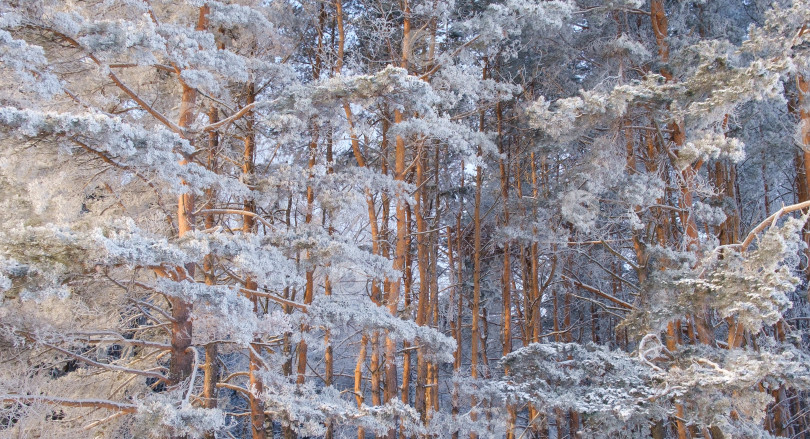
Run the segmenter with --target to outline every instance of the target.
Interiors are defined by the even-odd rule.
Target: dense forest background
[[[0,437],[415,438],[810,438],[810,325],[807,209],[810,203],[810,3],[805,0],[259,0],[218,1],[110,0],[4,0],[0,10]]]

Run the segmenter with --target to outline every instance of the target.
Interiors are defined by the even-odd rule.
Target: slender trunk
[[[216,385],[219,379],[218,345],[215,341],[205,346],[205,362],[203,368],[204,373],[203,394],[203,407],[212,409],[217,407],[217,392]],[[208,148],[209,152],[207,168],[213,172],[217,172],[217,157],[219,145],[219,134],[215,131],[211,131],[208,138]],[[213,255],[208,254],[204,259],[203,266],[206,285],[216,285],[216,276]],[[206,207],[210,209],[214,207],[215,192],[209,189],[206,193]],[[218,109],[212,105],[209,109],[209,123],[214,123],[218,121]],[[214,215],[208,213],[205,217],[205,228],[210,229],[215,226]],[[214,432],[206,433],[206,439],[214,439]]]
[[[461,257],[459,252],[459,260],[456,275],[451,277],[451,281],[453,285],[451,292],[451,303],[455,303],[455,296],[457,296],[456,314],[451,322],[452,335],[456,343],[456,349],[454,353],[454,361],[453,365],[454,377],[458,377],[460,370],[462,357],[461,352],[462,335],[461,333],[463,313],[463,300],[462,289],[460,284],[461,278],[459,275],[461,271]],[[451,411],[454,420],[457,419],[459,411],[459,386],[457,381],[454,381],[452,390]],[[454,245],[450,227],[448,227],[448,247],[449,269],[451,273],[454,271],[453,249]],[[458,439],[458,431],[453,431],[453,439]],[[460,250],[460,237],[457,243]],[[458,231],[456,235],[461,235]]]
[[[261,397],[263,390],[263,384],[257,375],[261,364],[260,352],[261,348],[261,341],[258,337],[251,345],[249,356],[249,381],[250,385],[249,400],[251,415],[252,437],[256,439],[262,439],[266,438],[264,407]],[[254,113],[250,111],[245,117],[246,136],[244,141],[243,162],[242,170],[243,180],[249,183],[253,176],[255,165],[255,149],[256,143]],[[252,233],[255,225],[255,218],[251,215],[244,215],[242,231],[246,235]],[[256,92],[254,83],[248,83],[246,90],[246,100],[245,105],[250,105],[255,102]],[[244,203],[244,211],[255,213],[256,209],[255,200],[247,199]],[[245,286],[246,290],[256,290],[258,286],[256,282],[247,276]],[[258,298],[254,296],[249,299],[253,302],[254,312],[258,312]]]
[[[532,242],[529,251],[529,285],[531,289],[532,303],[532,314],[531,329],[533,342],[540,342],[540,337],[542,333],[542,312],[541,308],[542,296],[547,286],[551,283],[553,275],[554,267],[556,267],[556,256],[554,256],[552,270],[546,283],[541,286],[539,276],[539,250],[537,242]],[[539,192],[534,153],[532,152],[531,157],[531,167],[532,193],[535,200],[539,199]],[[539,232],[535,226],[532,232],[536,234]],[[534,215],[537,216],[536,203],[535,205]]]
[[[335,8],[335,18],[338,32],[337,53],[337,57],[333,71],[336,75],[341,73],[344,60],[345,34],[343,16],[343,0],[334,0]]]
[[[425,326],[427,322],[429,298],[429,271],[428,248],[427,225],[423,215],[425,202],[424,185],[425,181],[423,148],[421,146],[417,151],[418,156],[415,161],[416,165],[416,185],[419,189],[414,195],[416,202],[414,211],[416,219],[417,233],[417,260],[419,276],[419,297],[416,318],[416,325]],[[415,407],[424,421],[427,416],[426,387],[428,370],[425,358],[425,348],[419,348],[417,352],[417,375]]]
[[[801,75],[797,75],[796,80],[796,96],[795,105],[789,107],[795,115],[797,108],[799,117],[800,129],[800,137],[802,144],[802,152],[797,154],[795,159],[797,174],[796,180],[797,192],[799,196],[799,201],[805,201],[810,199],[810,111],[806,109],[807,99],[810,98],[810,83]],[[803,239],[808,245],[805,249],[805,253],[806,259],[810,260],[810,224],[805,224],[803,231]],[[805,277],[810,279],[810,262],[805,265]],[[810,299],[810,292],[807,297]]]
[[[312,137],[309,147],[309,159],[308,164],[310,184],[307,187],[307,191],[306,195],[307,205],[305,216],[305,224],[311,224],[313,215],[314,203],[314,188],[311,182],[314,178],[314,169],[316,161],[316,155],[319,137],[318,128],[313,120]],[[307,362],[307,343],[303,340],[298,343],[298,351],[297,374],[296,382],[302,385],[305,381]],[[306,271],[305,279],[304,304],[311,304],[314,297],[314,267],[309,266]],[[307,250],[307,260],[311,254]],[[304,326],[301,331],[307,331]]]
[[[334,372],[334,362],[333,349],[331,345],[331,331],[326,329],[324,335],[324,343],[326,347],[324,355],[324,386],[330,386],[333,384]],[[333,163],[333,142],[331,128],[327,134],[326,151],[327,174],[334,174]],[[332,286],[329,274],[326,274],[324,281],[324,296],[332,296]],[[325,435],[325,439],[332,439],[334,436],[334,426],[331,420],[327,420],[327,431]],[[328,224],[327,212],[323,211],[323,220],[324,226]],[[327,228],[330,238],[333,234],[334,230],[330,224]]]
[[[457,257],[456,276],[456,280],[458,291],[458,302],[456,310],[457,314],[455,331],[456,349],[454,357],[454,376],[459,377],[462,364],[463,329],[464,300],[463,276],[462,243],[462,223],[461,219],[464,208],[464,201],[462,197],[456,219],[456,253]],[[460,391],[458,381],[453,386],[453,416],[457,417],[459,410]],[[464,171],[464,161],[461,162],[460,187],[463,192],[465,186]],[[453,434],[453,439],[458,439],[459,435],[456,430]]]
[[[399,196],[396,203],[396,251],[393,266],[394,271],[404,272],[406,255],[408,251],[407,244],[407,223],[405,201]],[[385,344],[385,402],[397,398],[396,340],[386,335]],[[404,183],[406,170],[405,155],[406,151],[405,140],[402,136],[398,134],[395,141],[395,181]],[[408,49],[410,42],[410,10],[407,0],[403,0],[403,48],[400,66],[408,69]],[[402,277],[390,281],[386,300],[389,312],[393,315],[398,315],[399,296]],[[394,113],[394,124],[401,124],[404,119],[401,111],[397,108]],[[396,430],[392,428],[387,434],[390,439],[394,439]]]
[[[473,297],[471,305],[472,322],[471,333],[471,378],[475,381],[478,379],[479,371],[478,363],[480,335],[480,291],[481,275],[481,218],[482,168],[480,163],[484,152],[479,144],[477,151],[476,178],[474,210],[474,238],[473,261],[474,266],[473,271]],[[484,113],[482,112],[480,118],[479,127],[479,131],[484,131]],[[487,80],[487,75],[486,60],[482,72],[483,80]],[[477,414],[474,408],[470,416],[473,421],[477,421]],[[477,439],[477,434],[471,432],[470,439]],[[476,400],[473,396],[471,405],[476,406]]]
[[[412,360],[412,344],[408,341],[402,341],[403,358],[402,363],[402,379],[400,389],[400,397],[403,404],[410,405],[410,392]],[[402,318],[407,318],[411,317],[412,299],[412,253],[408,250],[405,254],[405,267],[403,275],[403,295],[404,309],[407,313],[403,313]],[[406,203],[406,216],[408,241],[406,245],[410,250],[410,238],[413,227],[413,218],[412,209],[409,203]],[[400,434],[400,439],[405,439],[405,425],[401,425]]]
[[[508,240],[503,244],[502,298],[502,355],[508,355],[512,349],[511,316],[511,288],[510,244]],[[508,157],[503,140],[503,113],[502,104],[498,101],[495,108],[497,123],[499,153],[502,157],[499,162],[499,167],[501,179],[501,194],[503,201],[503,227],[509,227],[509,178],[508,161],[504,159],[505,154]],[[507,422],[506,439],[515,439],[516,409],[514,405],[507,405]],[[504,374],[509,375],[509,368],[504,368]]]
[[[522,327],[521,339],[523,347],[527,346],[534,341],[533,326],[533,315],[534,301],[530,277],[530,266],[531,262],[525,246],[521,246],[520,249],[519,259],[521,267],[521,277],[523,289],[522,293],[524,314],[524,319]]]
[[[372,377],[371,381],[372,389],[372,400],[374,405],[381,405],[383,397],[382,390],[383,372],[381,362],[381,354],[383,350],[380,341],[381,333],[375,330],[373,339],[372,352]],[[381,196],[381,203],[382,217],[380,223],[380,238],[374,241],[375,243],[379,242],[379,250],[381,255],[386,259],[390,259],[390,247],[388,239],[389,234],[390,206],[390,199],[384,192]],[[386,118],[383,118],[382,129],[382,157],[381,172],[384,176],[388,174],[388,147],[387,134],[389,126]],[[372,294],[376,299],[378,305],[384,305],[383,295],[383,291],[389,292],[391,282],[387,277],[384,281],[382,290],[378,289],[375,296],[375,291],[372,289]],[[370,208],[373,210],[373,204]]]
[[[695,224],[694,216],[689,213],[692,206],[692,197],[690,183],[697,171],[690,165],[680,173],[683,181],[680,190],[681,194],[680,205],[683,213],[681,220],[685,230],[685,248],[697,251],[698,241],[697,228]],[[663,0],[651,0],[651,19],[661,63],[669,63],[669,47],[666,39],[668,34],[668,21],[664,7]],[[676,424],[679,439],[687,439],[687,430],[684,420],[684,408],[682,404],[676,404]],[[670,127],[673,133],[672,138],[677,147],[683,145],[686,136],[678,122],[671,122]],[[676,342],[675,325],[670,321],[667,332],[667,348],[674,351]],[[665,65],[659,72],[669,81],[673,79],[673,75]]]
[[[314,205],[314,189],[313,184],[317,150],[319,139],[319,128],[316,121],[313,117],[312,124],[312,132],[309,146],[308,177],[309,181],[306,192],[307,206],[305,216],[305,222],[308,226],[312,222]],[[324,49],[324,33],[326,14],[324,4],[319,3],[319,19],[317,45],[314,62],[312,68],[314,80],[318,80],[322,69]],[[307,343],[302,340],[298,344],[297,383],[302,385],[305,381],[307,362]],[[314,297],[314,266],[308,266],[305,275],[305,281],[304,304],[310,304]],[[306,255],[309,264],[310,253],[307,249]],[[302,332],[306,332],[306,328],[302,327]]]
[[[438,331],[439,329],[440,316],[439,311],[439,290],[438,267],[441,223],[441,195],[439,190],[435,190],[434,207],[434,219],[431,228],[432,229],[430,243],[431,252],[430,257],[431,267],[430,272],[432,317],[428,324]],[[428,382],[432,385],[428,390],[428,402],[433,404],[433,412],[438,412],[440,409],[439,386],[439,367],[436,361],[429,363],[430,371],[430,378]],[[437,189],[440,187],[440,144],[436,142],[434,152],[434,184]],[[432,419],[432,414],[429,410],[428,415],[428,420]],[[453,272],[453,265],[449,264],[449,270]]]
[[[554,290],[552,300],[553,298],[552,308],[553,306],[553,328],[554,338],[555,342],[561,342],[561,335],[559,317],[559,306],[558,291]]]
[[[366,358],[367,347],[369,339],[368,334],[364,333],[361,340],[360,351],[358,354],[354,372],[354,393],[358,408],[361,408],[364,402],[364,396],[362,386],[362,368],[365,362]],[[365,435],[365,431],[363,427],[359,425],[358,430],[358,439],[364,439]]]
[[[810,150],[807,149],[810,147],[810,110],[805,108],[807,100],[810,96],[810,83],[802,75],[798,75],[796,79],[798,92],[798,99],[800,111],[799,113],[800,119],[800,139],[804,148],[803,157],[804,159],[805,193],[810,193],[807,188],[810,188]]]
[[[173,321],[171,327],[171,356],[169,378],[169,382],[173,385],[179,384],[190,375],[193,365],[193,354],[190,350],[192,338],[192,322],[191,318],[192,304],[178,297],[170,297],[170,302]],[[178,230],[181,237],[193,229],[194,196],[188,193],[180,196],[178,200]],[[184,86],[183,99],[183,109],[187,112],[192,112],[196,92],[192,89]],[[175,280],[180,281],[193,277],[194,271],[194,264],[188,264],[183,270],[179,270]],[[191,162],[191,157],[186,157],[181,162],[182,166]],[[181,122],[186,119],[181,117]]]

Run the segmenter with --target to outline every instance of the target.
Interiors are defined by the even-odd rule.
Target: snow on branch
[[[443,362],[452,362],[456,344],[455,340],[430,327],[417,325],[414,321],[404,320],[390,314],[386,308],[376,305],[366,298],[333,295],[317,297],[309,307],[308,314],[312,325],[320,325],[335,329],[350,327],[362,327],[370,330],[383,329],[387,331],[392,338],[420,343],[426,348],[430,357]]]
[[[139,409],[137,405],[106,400],[98,399],[76,399],[37,395],[22,395],[6,394],[0,396],[0,400],[4,403],[11,403],[34,404],[39,403],[82,408],[103,408],[128,413],[134,413]]]

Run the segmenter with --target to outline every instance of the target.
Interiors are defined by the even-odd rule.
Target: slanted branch
[[[575,279],[562,275],[563,279],[571,281],[575,286],[603,298],[608,300],[618,305],[623,308],[630,310],[636,310],[637,308],[633,305],[609,294],[603,292],[597,288],[583,283]]]
[[[782,215],[792,212],[810,207],[810,201],[807,201],[783,207],[763,221],[753,229],[749,233],[746,238],[740,246],[741,251],[745,252],[753,241],[757,235],[773,224],[775,224]]]

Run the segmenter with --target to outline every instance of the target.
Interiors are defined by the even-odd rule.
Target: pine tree
[[[388,437],[554,438],[645,437],[663,438],[800,437],[808,430],[808,208],[808,4],[805,0],[685,2],[658,0],[524,0],[144,1],[114,0],[79,2],[34,1],[0,4],[0,184],[5,195],[0,198],[0,350],[0,436],[119,437]]]

